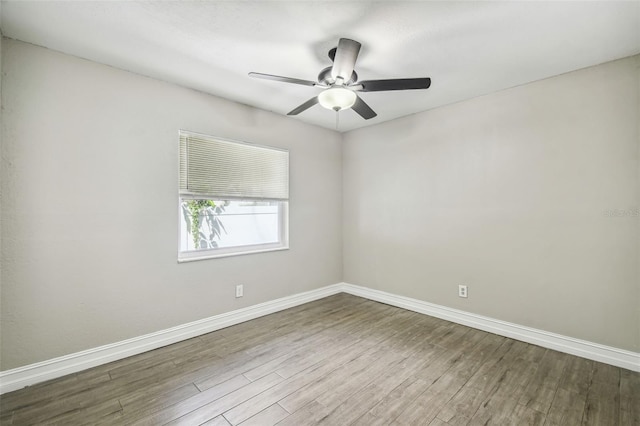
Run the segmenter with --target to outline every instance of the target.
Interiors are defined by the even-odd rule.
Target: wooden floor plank
[[[389,365],[380,375],[370,375],[363,381],[367,386],[353,386],[352,395],[345,400],[334,398],[325,401],[322,396],[316,400],[333,411],[322,419],[324,424],[352,424],[358,421],[394,390],[425,365],[426,359],[411,356]],[[346,392],[341,394],[347,396]]]
[[[246,401],[239,406],[225,413],[225,417],[233,424],[238,424],[262,410],[286,397],[297,390],[315,381],[336,369],[370,349],[380,341],[372,338],[367,341],[344,342],[346,346],[333,351],[323,352],[324,358],[309,367],[292,376],[278,386],[274,386],[272,389]]]
[[[465,383],[458,379],[453,375],[450,376],[445,374],[432,384],[402,411],[392,424],[397,425],[427,424],[433,421],[442,408],[459,390]]]
[[[3,410],[0,414],[0,426],[11,425],[13,422],[13,410]]]
[[[440,411],[436,417],[453,425],[466,425],[481,405],[486,399],[487,391],[476,387],[464,385],[460,390]]]
[[[523,405],[545,414],[548,412],[560,383],[564,370],[569,355],[564,354],[551,350],[547,350],[544,357],[540,363],[524,393],[520,398],[519,403]]]
[[[640,374],[634,373],[628,370],[621,370],[620,393],[620,422],[624,425],[640,425]]]
[[[183,400],[178,404],[168,404],[159,409],[141,410],[129,412],[128,407],[123,408],[127,418],[126,424],[163,424],[176,418],[189,413],[209,403],[217,400],[227,395],[232,392],[236,391],[247,385],[251,382],[243,376],[239,375],[199,393]]]
[[[319,424],[325,416],[329,413],[329,409],[316,401],[312,401],[301,409],[290,415],[278,423],[278,426],[290,426],[313,425]]]
[[[180,386],[176,386],[172,381],[168,384],[162,383],[151,387],[127,394],[118,399],[125,413],[158,410],[162,408],[185,400],[201,393],[193,383]]]
[[[563,375],[558,386],[561,389],[579,394],[586,395],[592,379],[595,362],[590,360],[573,356],[567,358]]]
[[[381,426],[389,424],[397,418],[403,410],[429,387],[431,383],[413,377],[409,377],[379,401],[370,409],[352,424],[360,426]]]
[[[583,425],[602,425],[606,424],[619,425],[620,406],[619,383],[612,383],[606,375],[599,375],[597,378],[605,380],[599,381],[595,380],[595,374],[594,379],[591,384],[588,393],[582,421]]]
[[[540,412],[520,404],[517,404],[513,412],[511,413],[510,418],[517,422],[520,425],[539,426],[543,426],[546,421],[546,415]]]
[[[242,426],[269,426],[274,425],[289,416],[290,413],[281,406],[276,403],[241,423]]]
[[[484,387],[479,387],[478,384],[482,376],[478,375],[476,381],[469,381],[469,379],[479,372],[495,365],[495,360],[501,357],[511,346],[505,345],[506,339],[499,336],[489,335],[468,351],[463,361],[458,364],[455,368],[448,372],[448,374],[455,374],[460,379],[465,381],[465,385],[442,409],[438,414],[438,418],[452,424],[466,424],[476,411],[480,405],[485,399],[491,389],[488,385]]]
[[[84,372],[73,374],[25,388],[0,396],[0,412],[4,412],[16,410],[24,407],[33,406],[50,402],[62,396],[84,391],[88,388],[96,385],[100,383],[105,383],[111,380],[108,372],[103,372],[96,374],[86,374],[93,372],[93,369]]]
[[[587,397],[586,392],[582,394],[563,388],[558,388],[546,417],[545,425],[552,426],[562,426],[581,425]]]
[[[520,425],[518,419],[512,416],[515,410],[518,401],[513,398],[505,397],[502,395],[493,395],[481,404],[479,408],[470,420],[468,424],[471,425],[494,425],[511,424]]]
[[[407,395],[402,393],[402,384],[405,388],[410,384],[415,384],[409,391],[415,393],[416,381],[422,384],[419,394],[424,391],[431,383],[415,379],[415,375],[427,366],[445,350],[437,346],[427,345],[419,341],[414,341],[413,350],[406,346],[404,351],[400,350],[398,354],[406,357],[386,370],[379,378],[365,371],[364,377],[368,386],[363,390],[357,392],[367,392],[371,393],[366,402],[358,405],[358,410],[353,410],[350,415],[358,414],[354,419],[355,423],[369,422],[369,424],[392,420],[399,414],[401,405],[398,400],[399,395]],[[336,388],[330,382],[323,394],[318,397],[318,401],[329,407],[333,407],[330,400],[322,396],[325,394],[345,396],[344,392],[336,392]],[[336,374],[336,383],[341,379],[341,374]],[[284,405],[289,409],[296,409],[296,406]],[[400,391],[393,392],[397,387],[401,387]],[[283,400],[284,404],[290,404],[288,400]],[[334,402],[341,399],[333,397]],[[311,399],[317,394],[311,394]],[[409,379],[409,384],[405,383]]]
[[[283,381],[283,378],[274,373],[269,375],[248,384],[216,400],[206,404],[172,421],[164,423],[168,425],[198,425],[214,418],[245,401]],[[225,416],[228,422],[229,419]]]
[[[310,348],[322,348],[328,350],[339,346],[339,342],[352,340],[351,332],[364,329],[372,317],[371,312],[366,311],[361,315],[355,315],[340,328],[341,332],[336,332],[333,327],[328,327],[321,332],[309,335],[288,343],[283,342],[279,345],[264,347],[261,353],[251,353],[244,351],[234,356],[229,356],[225,358],[226,363],[215,373],[196,381],[196,385],[203,390],[239,373],[244,373],[268,363],[281,356],[290,353],[298,348],[305,348],[301,355],[292,362],[276,370],[280,375],[288,377],[296,371],[304,370],[304,363],[309,363],[309,358],[316,356],[310,352]],[[380,315],[389,310],[385,308],[374,315]]]
[[[116,413],[121,412],[122,408],[116,399],[106,401],[94,401],[83,406],[65,406],[65,410],[57,410],[55,416],[47,412],[39,411],[35,413],[31,412],[16,414],[13,420],[13,424],[20,425],[26,425],[47,423],[52,424],[78,424],[83,422],[87,418],[95,419],[96,422],[106,416]]]
[[[640,374],[601,363],[590,361],[346,294],[339,294],[108,364],[12,392],[0,397],[0,425],[44,424],[139,425],[177,424],[218,426],[255,425],[385,425],[428,424],[439,426],[486,424],[531,425],[640,425]]]
[[[221,415],[212,419],[201,424],[200,426],[230,426],[230,425],[226,419]]]
[[[467,385],[483,390],[490,390],[495,386],[508,368],[518,359],[520,354],[526,349],[527,345],[526,343],[510,340],[506,340],[496,351],[495,356],[491,358],[488,362],[482,364],[469,380]]]
[[[379,388],[387,388],[387,381],[395,382],[396,379],[401,379],[391,387],[394,388],[397,386],[410,374],[419,371],[425,363],[423,359],[414,357],[406,358],[402,356],[404,352],[401,348],[397,351],[390,350],[384,344],[380,345],[381,351],[380,356],[365,369],[356,374],[348,375],[349,380],[344,380],[337,386],[318,396],[316,400],[327,407],[335,407],[354,394],[358,393],[369,384],[374,381]],[[389,372],[394,376],[389,378]],[[360,404],[359,409],[365,405]],[[363,412],[360,415],[364,414],[368,409]],[[370,398],[368,402],[372,402]]]
[[[290,379],[269,391],[224,414],[226,418],[233,424],[240,423],[257,412],[285,398],[297,390],[306,386],[361,355],[373,356],[382,350],[376,350],[371,353],[366,352],[371,348],[380,344],[395,334],[411,320],[413,313],[406,312],[396,312],[392,315],[386,315],[375,323],[376,327],[372,329],[370,321],[360,334],[355,334],[347,339],[336,347],[328,351],[322,351],[318,354],[311,354],[310,358],[296,365],[290,366],[283,370],[277,370],[277,373]],[[317,369],[317,365],[325,359],[329,360]],[[301,369],[301,366],[308,366],[308,370]]]
[[[374,361],[382,355],[382,351],[374,349],[363,353],[340,366],[331,372],[318,378],[319,379],[309,383],[279,400],[279,404],[289,412],[293,413],[317,398],[319,396],[327,392],[332,392],[337,394],[336,390],[341,384],[345,383],[344,377],[349,377],[349,382],[357,379],[358,375],[361,376],[367,374],[368,368]]]
[[[620,408],[620,399],[621,369],[604,363],[595,362],[593,370],[592,379],[589,387],[585,409],[582,421],[584,425],[595,425],[604,424],[604,422],[612,422],[609,424],[619,424]]]
[[[285,311],[281,317],[274,314],[261,318],[249,321],[220,331],[225,338],[220,343],[215,334],[201,336],[202,341],[213,343],[217,354],[226,356],[232,353],[246,350],[250,353],[256,350],[261,350],[263,345],[273,346],[275,344],[281,344],[283,340],[292,340],[305,337],[345,322],[357,321],[361,315],[370,315],[377,310],[387,310],[384,306],[374,305],[373,309],[355,310],[351,307],[343,305],[341,299],[334,299],[332,304],[323,304],[317,308],[315,304],[292,315]],[[323,319],[325,315],[330,315],[332,322],[318,321],[319,317]],[[360,304],[369,305],[372,303],[365,301]]]

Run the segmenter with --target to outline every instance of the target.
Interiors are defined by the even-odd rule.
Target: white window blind
[[[226,199],[246,199],[289,200],[289,151],[253,145],[181,131],[180,136],[180,193],[186,195],[196,195]]]

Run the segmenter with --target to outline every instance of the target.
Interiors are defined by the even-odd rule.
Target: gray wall
[[[338,133],[305,124],[274,114],[6,38],[2,47],[4,79],[2,145],[2,371],[148,333],[251,305],[342,281],[341,199],[341,137]],[[290,149],[290,250],[177,264],[178,128]],[[234,285],[244,283],[245,297],[234,299]]]
[[[152,332],[224,312],[342,281],[363,285],[578,338],[636,351],[640,349],[639,237],[638,216],[607,217],[607,210],[639,208],[639,57],[625,59],[389,122],[343,135],[204,94],[5,38],[2,42],[2,128],[0,176],[1,204],[1,370],[5,370]],[[291,149],[290,251],[177,264],[177,132],[182,129]],[[457,284],[469,284],[469,299],[457,298]],[[234,285],[245,284],[245,298],[234,299]]]
[[[611,346],[638,351],[640,346],[639,232],[637,210],[620,213],[624,217],[607,217],[607,210],[639,208],[639,56],[575,72],[351,132],[344,136],[343,177],[344,281]],[[469,285],[469,299],[457,298],[457,285]]]

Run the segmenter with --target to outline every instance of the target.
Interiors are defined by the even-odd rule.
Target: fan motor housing
[[[320,72],[318,76],[318,82],[325,85],[331,85],[335,82],[331,74],[332,67],[327,67]],[[343,84],[348,85],[355,83],[358,77],[356,71],[352,71],[351,77],[348,81]]]

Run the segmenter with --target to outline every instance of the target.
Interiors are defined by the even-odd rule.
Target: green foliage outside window
[[[217,248],[218,244],[216,240],[221,237],[221,233],[226,231],[218,215],[224,212],[225,208],[224,201],[217,204],[213,200],[201,199],[183,200],[181,204],[183,214],[187,227],[187,231],[192,237],[195,249]],[[201,225],[205,222],[209,231],[207,234]]]

